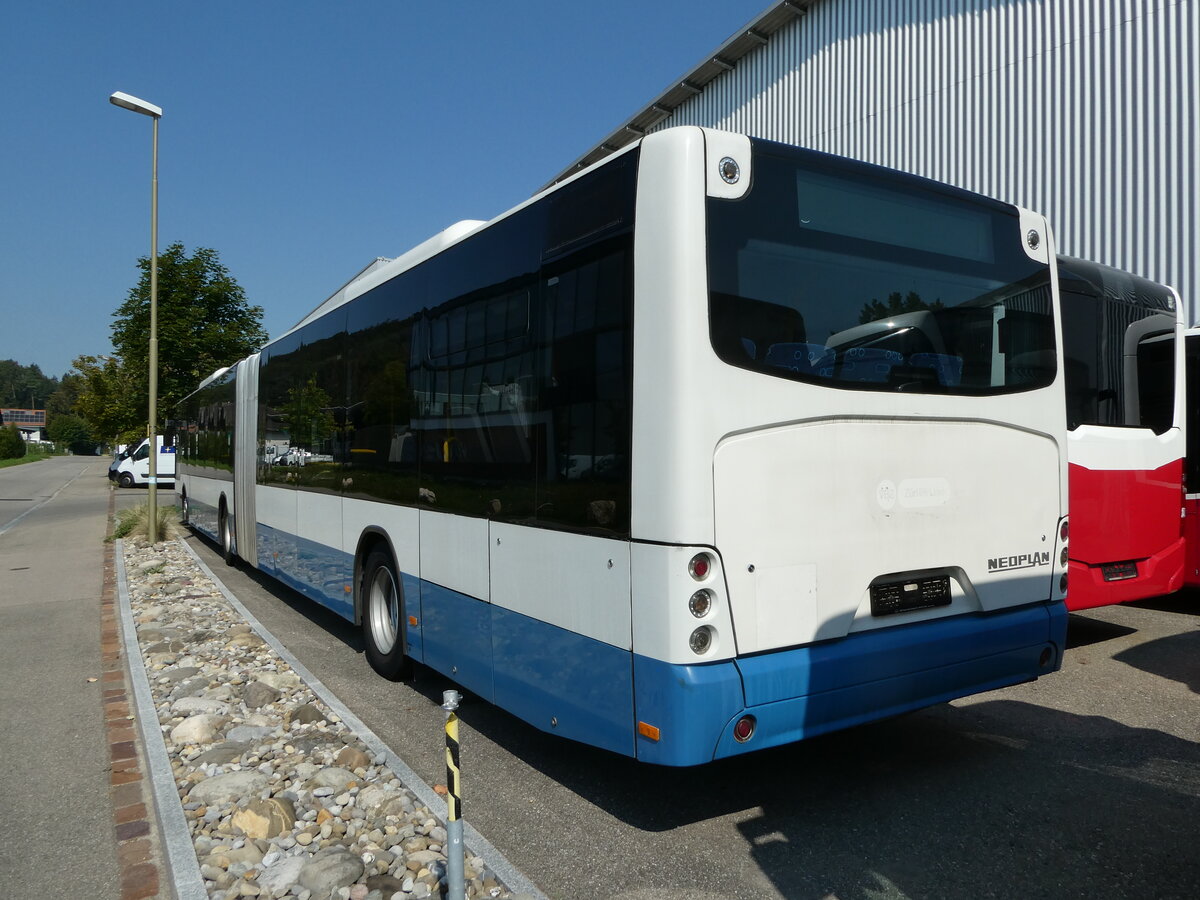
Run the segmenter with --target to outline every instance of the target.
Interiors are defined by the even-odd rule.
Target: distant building
[[[46,425],[46,411],[42,409],[28,409],[2,408],[0,412],[0,425],[16,425],[21,432],[23,438],[28,441],[44,441],[44,432]]]
[[[1197,243],[1200,238],[1200,6],[1198,0],[923,0],[904,3],[869,0],[790,0],[774,4],[562,173],[560,179],[650,132],[686,124],[720,128],[848,156],[926,176],[1032,209],[1048,216],[1061,252],[1120,268],[1177,287],[1194,322],[1200,303]]]

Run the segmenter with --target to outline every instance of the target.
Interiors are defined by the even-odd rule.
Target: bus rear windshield
[[[1011,208],[953,190],[939,191],[914,178],[779,145],[756,141],[752,188],[742,200],[710,199],[707,204],[711,339],[717,355],[727,363],[769,375],[847,389],[965,394],[1001,393],[1047,386],[1057,373],[1049,268],[1025,255],[1018,217]]]

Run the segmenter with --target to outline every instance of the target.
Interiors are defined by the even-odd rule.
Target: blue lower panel
[[[741,676],[734,661],[697,665],[674,665],[635,654],[634,659],[634,676],[637,720],[659,729],[659,741],[654,741],[639,735],[636,740],[636,754],[639,760],[667,765],[694,765],[713,760],[716,740],[744,707]]]
[[[273,566],[261,565],[282,582],[347,619],[353,621],[354,615],[353,595],[345,589],[352,584],[354,561],[352,555],[322,544],[272,529],[259,523],[257,538],[260,550],[265,545],[272,549]]]
[[[462,594],[428,582],[420,581],[420,612],[423,641],[423,663],[450,677],[469,690],[489,701],[493,701],[491,626],[491,605]],[[403,576],[406,592],[410,576]]]
[[[983,691],[1031,680],[1059,668],[1066,630],[1066,607],[1058,602],[985,615],[962,616],[858,633],[837,641],[704,666],[674,666],[635,657],[635,677],[638,718],[660,728],[659,742],[638,737],[637,756],[641,760],[671,765],[692,765],[718,758],[784,744]],[[747,712],[758,720],[752,739],[740,744],[732,737],[732,725]],[[1049,663],[1042,665],[1043,651],[1049,651]]]
[[[545,731],[629,756],[634,755],[632,669],[630,652],[511,611],[492,607],[492,628],[494,656],[495,704]]]

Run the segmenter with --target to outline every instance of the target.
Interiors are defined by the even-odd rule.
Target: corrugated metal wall
[[[687,123],[714,126],[850,156],[935,178],[1042,212],[1051,219],[1061,252],[1115,266],[1178,287],[1195,322],[1200,316],[1200,285],[1197,271],[1200,143],[1200,0],[821,0],[686,103],[653,130]]]

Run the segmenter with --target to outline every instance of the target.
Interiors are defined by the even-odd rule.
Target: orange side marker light
[[[660,741],[660,729],[647,723],[638,721],[638,733],[644,737],[655,742]]]

